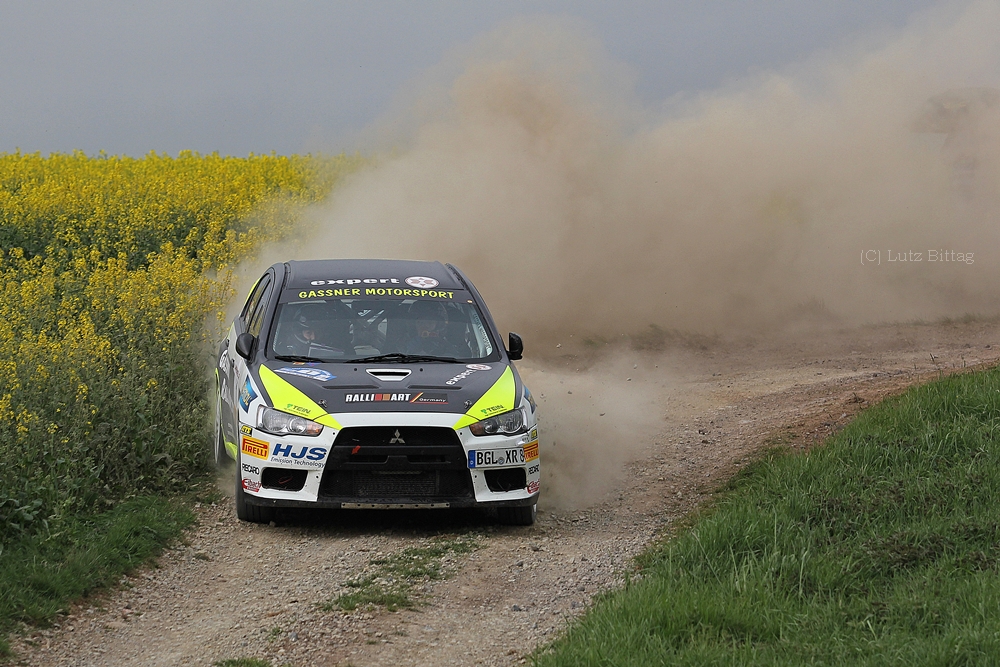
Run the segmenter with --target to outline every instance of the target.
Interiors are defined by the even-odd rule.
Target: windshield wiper
[[[330,360],[301,355],[277,355],[274,357],[276,360],[296,362],[312,362],[325,363]]]
[[[372,356],[354,360],[355,363],[364,363],[379,362],[383,361],[399,363],[438,362],[454,363],[458,363],[459,359],[452,357],[445,357],[425,355],[411,355],[399,353],[388,353],[382,355]]]

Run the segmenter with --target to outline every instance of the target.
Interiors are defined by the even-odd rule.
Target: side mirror
[[[521,359],[523,354],[523,344],[522,340],[518,334],[511,332],[509,334],[508,358],[513,361]]]
[[[237,353],[247,361],[251,360],[253,349],[256,339],[252,334],[245,332],[238,335],[235,346]]]

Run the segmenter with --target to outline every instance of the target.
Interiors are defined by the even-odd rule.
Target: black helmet
[[[447,311],[443,303],[439,302],[423,300],[413,302],[410,307],[408,312],[414,320],[437,321],[447,323],[448,319]]]
[[[301,338],[302,333],[307,330],[316,330],[328,321],[329,315],[324,304],[305,304],[297,309],[293,315],[292,320],[293,325],[292,329],[295,334]]]

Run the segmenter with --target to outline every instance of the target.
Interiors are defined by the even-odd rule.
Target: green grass
[[[561,639],[533,656],[541,667],[564,665],[996,665],[1000,654],[1000,372],[993,370],[948,378],[915,389],[868,410],[822,447],[798,456],[774,451],[742,474],[721,495],[714,508],[676,538],[659,545],[640,558],[641,574],[620,591],[605,595],[582,620],[570,626]]]
[[[450,555],[467,554],[476,548],[474,540],[468,537],[436,539],[426,546],[408,548],[385,557],[372,559],[366,572],[344,584],[352,591],[340,595],[330,602],[321,605],[321,610],[328,611],[336,609],[351,611],[364,606],[380,606],[394,612],[401,608],[408,609],[414,608],[419,603],[419,596],[414,592],[415,585],[444,578],[448,573],[444,559]]]
[[[214,667],[271,667],[271,663],[265,660],[254,658],[240,658],[236,659],[228,659],[213,663]]]
[[[117,582],[123,574],[146,562],[194,521],[189,498],[179,497],[166,500],[155,495],[124,501],[111,510],[87,519],[77,518],[66,522],[62,533],[55,535],[36,534],[0,550],[0,656],[10,656],[9,645],[3,637],[21,622],[39,626],[47,625],[72,602]]]

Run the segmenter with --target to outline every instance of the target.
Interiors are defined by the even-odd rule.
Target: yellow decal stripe
[[[262,276],[256,280],[248,291],[247,295],[244,300],[244,304],[247,302],[260,282],[263,277]]]
[[[341,428],[340,424],[306,395],[265,366],[259,367],[261,381],[270,398],[274,408],[292,414],[301,416],[337,430]]]
[[[488,391],[467,411],[466,415],[459,419],[453,427],[457,430],[494,415],[513,410],[515,406],[515,383],[512,369],[508,366],[500,377]]]

